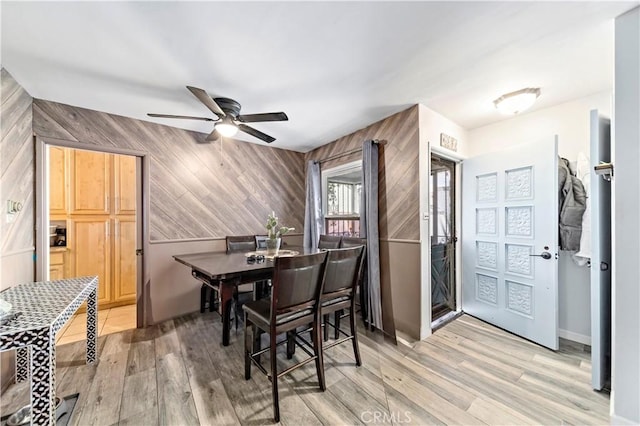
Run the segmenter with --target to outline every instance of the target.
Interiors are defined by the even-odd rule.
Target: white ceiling
[[[243,105],[242,113],[286,111],[289,122],[254,124],[256,128],[277,138],[273,146],[306,152],[419,102],[469,129],[505,119],[494,109],[491,101],[502,94],[525,87],[542,87],[542,93],[533,110],[613,88],[613,18],[640,3],[634,2],[150,2],[1,2],[1,63],[31,95],[35,97],[208,133],[213,129],[210,122],[148,118],[146,112],[212,117],[211,113],[184,87],[190,85],[205,89],[210,95],[234,98]],[[240,132],[238,138],[256,143],[262,142]]]

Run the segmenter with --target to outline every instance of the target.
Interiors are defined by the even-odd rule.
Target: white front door
[[[463,264],[462,307],[464,312],[554,350],[558,349],[558,260],[558,168],[557,141],[547,141],[542,143],[518,146],[465,160],[462,165],[462,260]]]

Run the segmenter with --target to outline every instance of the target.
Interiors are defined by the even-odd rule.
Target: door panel
[[[463,201],[462,246],[463,278],[462,305],[465,312],[528,339],[555,350],[558,346],[557,250],[558,246],[558,213],[557,142],[549,141],[543,143],[524,145],[465,160],[462,166],[462,193]]]
[[[49,149],[49,207],[50,215],[66,215],[67,211],[67,193],[68,195],[66,172],[67,174],[67,164],[68,150],[60,147],[50,146]]]
[[[122,217],[115,219],[114,258],[114,295],[113,299],[115,302],[130,301],[134,301],[136,294],[137,265],[136,246],[136,225],[135,216],[129,217]]]
[[[111,262],[110,221],[108,217],[93,217],[76,218],[71,220],[71,228],[68,232],[68,248],[70,256],[73,260],[72,271],[72,276],[77,277],[95,275],[99,276],[98,291],[98,304],[104,303],[109,301],[111,297]]]
[[[136,157],[125,155],[114,155],[114,170],[115,178],[114,182],[115,198],[115,214],[136,214]]]
[[[111,155],[99,152],[78,150],[73,150],[73,158],[71,164],[71,181],[72,183],[71,214],[109,214],[110,210],[110,163]]]
[[[591,329],[592,385],[594,389],[599,390],[603,389],[610,375],[611,329],[611,183],[596,175],[592,167],[602,162],[610,162],[610,120],[599,115],[598,110],[592,110],[591,115],[591,152],[590,195],[589,200],[591,207],[591,244],[592,248],[590,277],[591,285]]]

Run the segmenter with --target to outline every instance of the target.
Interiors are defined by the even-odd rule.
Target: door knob
[[[532,257],[537,256],[541,257],[546,260],[548,260],[552,258],[552,257],[551,253],[545,251],[540,254],[534,255],[528,255]]]

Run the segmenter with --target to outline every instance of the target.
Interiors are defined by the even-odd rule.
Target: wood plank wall
[[[32,98],[4,68],[0,71],[1,91],[1,111],[0,126],[1,130],[0,159],[1,179],[0,226],[2,238],[1,247],[2,254],[27,249],[34,247],[34,146],[32,136]],[[14,215],[14,221],[9,223],[5,220],[7,211],[7,200],[19,201],[23,206],[22,211]]]
[[[405,333],[415,339],[419,339],[421,319],[420,312],[420,281],[421,267],[420,263],[419,194],[419,106],[416,105],[307,153],[306,160],[319,160],[362,147],[363,140],[376,139],[381,141],[379,156],[379,220],[381,285],[383,312],[391,314],[391,318],[383,313],[384,329],[389,332],[390,327]],[[322,163],[321,169],[327,169],[363,158],[361,153],[357,152],[340,158]]]
[[[4,289],[20,283],[34,281],[34,264],[32,258],[34,250],[34,193],[35,189],[34,162],[34,147],[32,135],[32,98],[3,67],[0,71],[0,225],[0,289]],[[0,391],[4,391],[11,383],[14,372],[14,351],[0,352]],[[13,221],[8,223],[5,219],[7,211],[7,200],[14,200],[23,204],[22,210],[13,216]]]
[[[378,139],[384,143],[380,146],[379,169],[379,231],[381,240],[394,239],[419,240],[419,145],[418,104],[407,109],[307,153],[306,160],[319,160],[362,147],[363,140]],[[361,153],[357,152],[322,164],[321,168],[325,170],[336,166],[361,159]]]
[[[305,183],[303,160],[305,154],[231,139],[211,144],[198,144],[206,135],[176,128],[53,102],[35,99],[33,110],[34,132],[39,136],[76,141],[91,145],[116,147],[146,152],[150,157],[150,240],[157,241],[263,233],[267,214],[273,210],[280,218],[281,224],[294,227],[301,232],[303,228]]]

